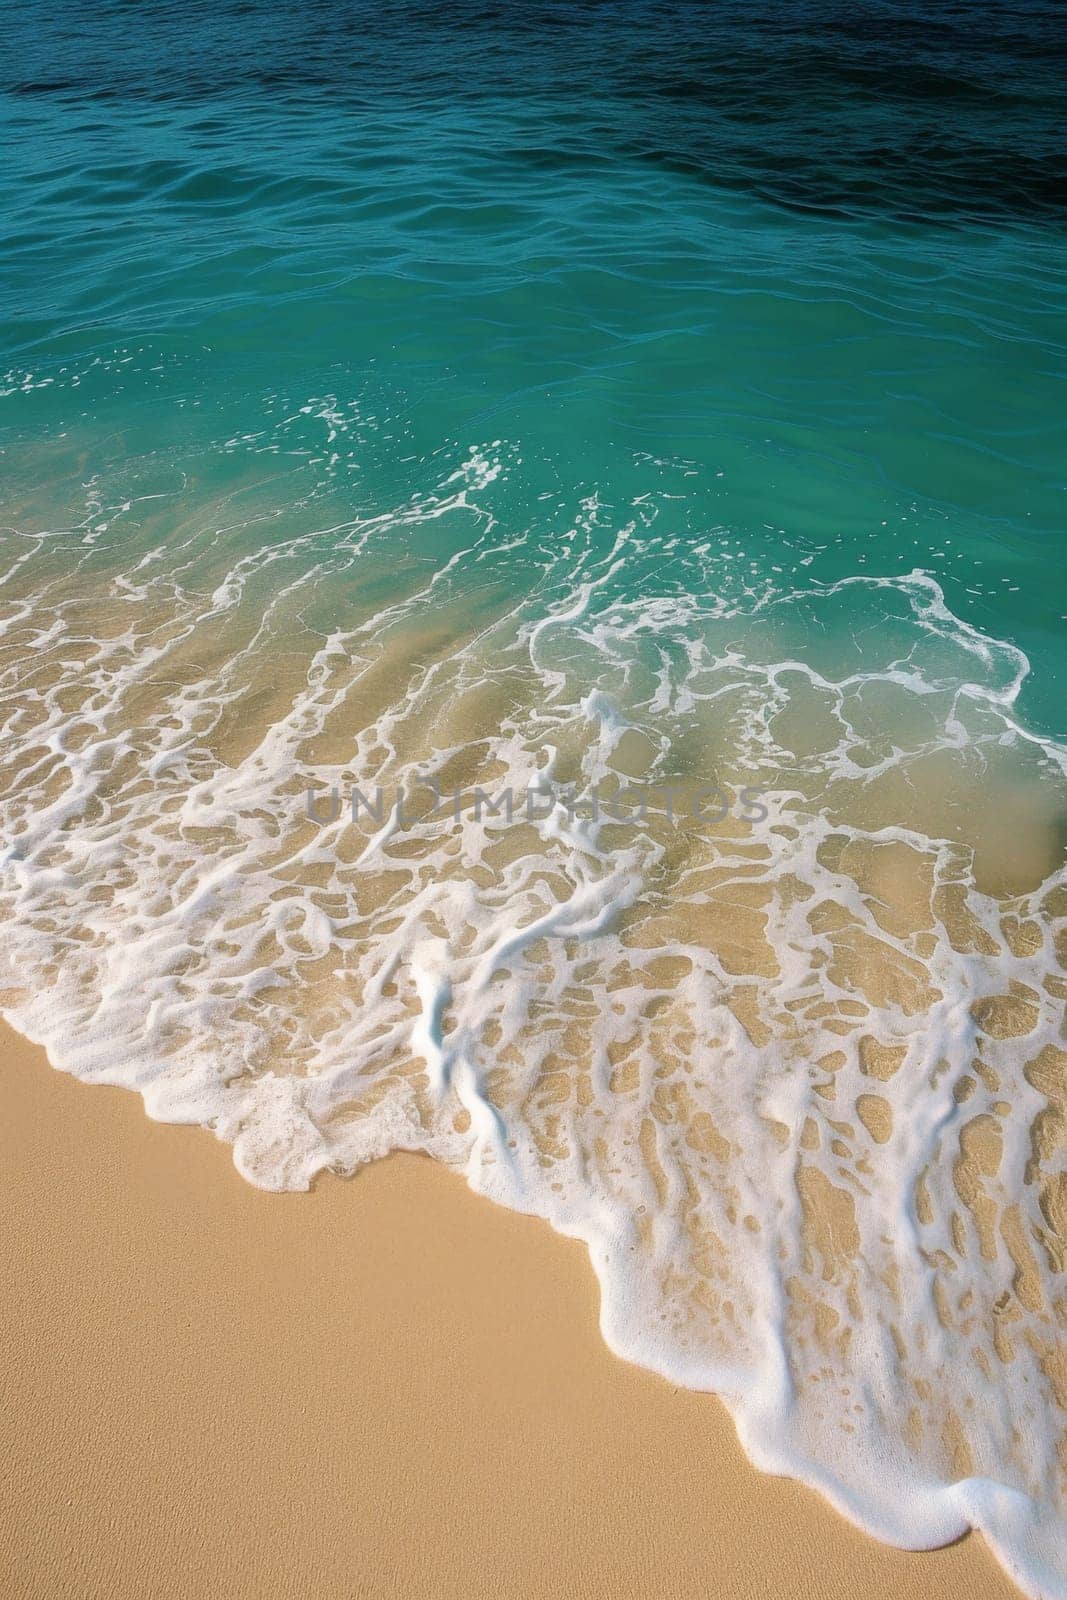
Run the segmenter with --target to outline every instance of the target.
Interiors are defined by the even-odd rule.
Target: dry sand
[[[226,1149],[201,1131],[148,1123],[138,1098],[118,1089],[88,1088],[49,1069],[42,1054],[5,1031],[0,1034],[3,1320],[0,1356],[3,1498],[0,1514],[0,1585],[6,1595],[42,1597],[378,1597],[550,1597],[561,1600],[891,1595],[997,1600],[1015,1593],[977,1537],[932,1555],[893,1552],[853,1530],[802,1486],[758,1475],[745,1460],[721,1405],[617,1362],[599,1340],[594,1280],[582,1247],[474,1196],[457,1177],[418,1157],[394,1157],[347,1182],[323,1181],[312,1195],[264,1195],[239,1180]]]

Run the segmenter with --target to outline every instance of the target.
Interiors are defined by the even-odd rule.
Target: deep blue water
[[[498,133],[504,152],[542,172],[545,181],[577,166],[632,159],[806,210],[844,215],[867,210],[911,218],[980,217],[1061,218],[1067,205],[1067,160],[1063,136],[1067,41],[1063,7],[1054,0],[952,0],[942,5],[913,0],[779,0],[763,5],[652,0],[537,0],[531,4],[353,3],[287,4],[269,0],[194,0],[184,5],[106,1],[89,9],[61,4],[20,6],[9,20],[2,54],[3,87],[27,101],[60,97],[73,109],[97,101],[190,101],[210,115],[211,100],[282,98],[314,107],[324,96],[364,112],[390,96],[462,104],[516,99],[560,115],[524,148],[522,133],[503,120]]]

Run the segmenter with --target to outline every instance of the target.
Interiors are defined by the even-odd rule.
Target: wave
[[[686,1385],[722,1394],[756,1464],[803,1478],[874,1535],[908,1547],[938,1545],[975,1526],[1029,1593],[1064,1594],[1063,1188],[1067,749],[1028,728],[1017,707],[1030,666],[1023,651],[956,617],[928,572],[816,580],[798,548],[788,569],[761,561],[729,527],[682,538],[667,515],[677,462],[637,462],[647,481],[624,508],[590,489],[562,525],[500,520],[498,491],[522,473],[521,451],[499,438],[442,455],[434,482],[369,515],[323,524],[318,499],[279,522],[271,484],[191,506],[183,484],[112,496],[94,483],[81,521],[2,536],[2,1012],[78,1078],[137,1089],[151,1117],[211,1127],[253,1183],[288,1190],[408,1148],[451,1165],[478,1191],[585,1241],[602,1289],[602,1331],[615,1352]],[[316,412],[338,436],[361,422],[325,400]]]

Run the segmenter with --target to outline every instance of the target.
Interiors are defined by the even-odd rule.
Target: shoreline
[[[1018,1594],[979,1537],[918,1554],[876,1544],[799,1483],[760,1475],[746,1460],[725,1409],[712,1397],[683,1390],[613,1357],[599,1337],[596,1283],[583,1246],[475,1195],[456,1175],[420,1156],[394,1155],[346,1181],[327,1177],[308,1194],[266,1194],[239,1178],[228,1149],[199,1129],[152,1123],[130,1091],[84,1085],[48,1067],[43,1051],[0,1026],[4,1279],[9,1295],[0,1358],[6,1489],[0,1521],[12,1595],[441,1596],[605,1597],[838,1596],[859,1592],[991,1600]]]

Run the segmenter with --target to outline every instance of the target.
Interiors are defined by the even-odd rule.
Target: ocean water
[[[213,1128],[253,1183],[292,1190],[406,1147],[462,1170],[474,1188],[588,1242],[611,1348],[682,1383],[722,1394],[756,1463],[804,1478],[878,1538],[924,1548],[978,1528],[1029,1595],[1066,1594],[1067,878],[1065,383],[1067,379],[1067,36],[1056,4],[457,4],[103,3],[86,12],[61,1],[19,8],[1,41],[0,292],[0,870],[2,1011],[67,1072],[139,1090],[151,1116]]]

